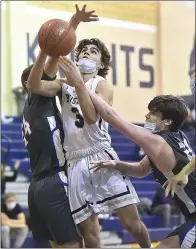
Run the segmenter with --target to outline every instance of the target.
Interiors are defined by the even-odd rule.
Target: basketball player
[[[171,190],[171,194],[173,198],[174,197],[174,193],[176,189],[177,185],[177,184],[182,186],[182,187],[186,186],[188,182],[188,178],[189,174],[193,172],[194,171],[196,166],[195,163],[195,156],[179,173],[168,180],[164,183],[163,187],[166,187],[165,191],[165,195],[168,196]],[[195,64],[190,70],[191,82],[190,86],[193,96],[195,93]]]
[[[155,97],[148,105],[149,112],[146,116],[146,120],[144,128],[133,124],[120,117],[109,105],[98,96],[89,91],[89,94],[97,111],[101,117],[122,133],[128,137],[137,144],[145,151],[146,155],[139,163],[133,163],[123,162],[116,160],[104,160],[95,162],[93,168],[97,171],[104,168],[108,170],[115,169],[132,176],[141,178],[149,174],[152,169],[156,181],[162,185],[175,174],[178,174],[181,170],[193,157],[194,153],[185,134],[179,130],[187,116],[187,107],[184,101],[178,97],[170,95],[163,95]],[[196,226],[196,209],[195,205],[196,201],[196,178],[193,173],[189,175],[189,180],[187,186],[184,188],[176,187],[174,198],[181,211],[184,215],[187,221],[168,235],[168,237],[161,242],[158,247],[163,248],[192,247],[196,246],[195,236]],[[75,80],[85,86],[78,74],[77,69],[73,63],[67,59],[66,69],[68,78],[70,73]]]
[[[45,239],[50,241],[52,247],[56,248],[73,247],[78,248],[82,246],[81,239],[77,231],[72,217],[67,194],[67,183],[65,154],[62,146],[64,138],[61,116],[56,105],[55,97],[44,97],[39,95],[39,93],[31,93],[32,90],[27,83],[28,78],[33,66],[31,66],[23,71],[21,79],[22,83],[28,94],[23,113],[23,120],[22,133],[24,143],[28,150],[30,158],[30,164],[32,172],[32,179],[28,193],[28,203],[31,221],[32,232],[35,239]],[[58,59],[54,58],[50,58],[44,66],[44,70],[39,71],[43,81],[46,83],[55,79]],[[80,12],[76,5],[77,11],[69,23],[75,30],[81,21],[93,21],[97,20],[96,15],[92,14],[95,11],[85,12],[85,5]],[[47,56],[44,54],[44,62],[46,61]],[[40,67],[36,61],[34,65]]]
[[[108,213],[116,210],[118,216],[125,227],[134,237],[141,247],[150,247],[150,239],[146,228],[141,221],[135,204],[139,201],[136,193],[129,179],[116,170],[103,170],[94,175],[89,171],[90,164],[93,160],[114,159],[118,159],[117,155],[111,146],[111,140],[108,131],[108,126],[106,122],[99,118],[92,103],[86,88],[81,88],[77,81],[78,77],[73,70],[73,78],[70,72],[65,82],[75,86],[75,89],[67,84],[62,84],[62,114],[64,131],[65,135],[64,148],[66,152],[66,158],[68,162],[68,188],[71,211],[75,222],[78,226],[85,243],[85,247],[100,247],[100,235],[98,217],[98,213],[103,212]],[[109,67],[110,59],[110,55],[103,42],[97,39],[85,39],[81,41],[76,49],[77,71],[80,78],[89,90],[101,96],[107,103],[112,104],[113,100],[113,87],[105,80]],[[59,93],[61,89],[60,85],[55,81],[45,83],[41,81],[41,74],[38,72],[43,68],[45,61],[43,52],[41,57],[38,58],[32,70],[27,83],[29,88],[40,94],[47,96],[53,96]],[[62,70],[66,73],[63,63],[64,58],[59,58],[59,64]]]

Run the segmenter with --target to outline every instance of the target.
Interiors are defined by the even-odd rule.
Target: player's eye
[[[97,54],[97,51],[95,50],[90,51],[95,54]]]

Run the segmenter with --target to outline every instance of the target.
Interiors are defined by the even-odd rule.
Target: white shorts
[[[139,202],[139,199],[134,188],[129,179],[117,170],[109,169],[102,169],[96,172],[92,172],[94,171],[88,169],[93,165],[89,163],[93,161],[104,160],[119,160],[119,159],[116,153],[112,148],[106,149],[100,152],[92,153],[92,147],[91,150],[91,154],[86,152],[76,151],[66,154],[67,156],[68,168],[67,166],[68,180],[68,190],[70,205],[71,210],[73,218],[76,224],[80,223],[88,218],[94,213],[109,213],[116,209],[132,204]],[[78,154],[85,154],[88,156],[78,158]]]

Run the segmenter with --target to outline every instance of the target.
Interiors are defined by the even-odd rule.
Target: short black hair
[[[153,100],[152,99],[148,105],[148,107],[149,111],[153,110],[155,111],[159,111],[162,115],[162,120],[166,119],[170,119],[172,120],[172,124],[170,126],[170,131],[175,132],[177,132],[182,126],[188,115],[188,109],[187,105],[183,99],[177,96],[169,95],[159,95],[161,96],[156,96]]]
[[[31,65],[24,70],[23,71],[21,76],[21,80],[23,86],[26,80],[27,81],[31,71],[33,67],[33,64]]]
[[[27,93],[28,93],[27,86],[26,88],[25,82],[27,81],[31,71],[33,67],[33,64],[31,65],[24,70],[23,71],[21,77],[21,82],[23,87],[26,92]]]
[[[101,53],[101,60],[104,67],[103,69],[99,69],[98,74],[104,78],[105,78],[108,73],[109,68],[110,64],[111,56],[107,48],[104,44],[103,42],[96,38],[92,38],[90,39],[84,39],[80,41],[78,46],[76,47],[75,52],[75,58],[77,62],[78,60],[78,58],[82,50],[86,45],[90,45],[92,44],[97,46]]]

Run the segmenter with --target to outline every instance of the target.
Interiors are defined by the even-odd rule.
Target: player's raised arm
[[[77,4],[75,6],[76,8],[76,12],[72,17],[69,22],[70,25],[75,31],[80,23],[81,22],[87,22],[98,21],[99,19],[94,10],[90,11],[86,11],[86,5],[83,5],[82,9],[81,10],[79,9]],[[55,77],[58,70],[58,58],[60,57],[49,57],[47,62],[44,68],[45,73],[50,77],[52,78]]]
[[[75,64],[72,61],[65,57],[60,57],[59,62],[60,67],[61,67],[65,74],[69,83],[75,86],[76,91],[79,103],[84,117],[86,122],[90,125],[95,123],[98,119],[99,117],[89,95],[88,91],[86,87],[83,79],[79,70]],[[105,80],[100,82],[96,90],[96,94],[97,94],[103,98],[107,103],[112,104],[113,98],[113,87],[108,83]]]
[[[133,124],[124,119],[110,106],[98,96],[89,91],[90,96],[95,107],[97,111],[102,118],[116,129],[123,134],[128,137],[142,148],[149,157],[153,158],[153,161],[158,165],[168,165],[168,157],[172,166],[176,165],[175,164],[175,157],[173,152],[170,146],[166,142],[163,138],[153,133],[147,129]]]
[[[94,170],[94,173],[102,168],[114,169],[118,170],[124,174],[139,178],[142,178],[148,175],[151,171],[151,169],[148,157],[146,156],[139,162],[132,163],[115,160],[111,160],[103,161],[92,162],[93,167],[89,168]]]
[[[51,78],[51,81],[48,81],[42,80],[41,81],[44,70],[45,63],[47,58],[47,55],[41,51],[40,51],[38,56],[31,70],[25,86],[28,92],[30,92],[42,95],[42,96],[46,96],[51,97],[56,96],[61,89],[61,87],[62,83],[59,81],[53,81]]]
[[[60,57],[49,57],[47,62],[46,63],[47,55],[43,53],[41,50],[37,58],[29,76],[28,80],[25,85],[26,90],[30,92],[31,92],[45,96],[52,97],[57,95],[61,89],[62,83],[64,82],[60,79],[58,80],[54,80],[58,69],[58,58]],[[94,15],[94,10],[90,11],[86,11],[86,6],[85,4],[81,10],[80,11],[77,4],[76,6],[76,12],[72,17],[70,21],[70,26],[71,26],[76,30],[80,22],[86,22],[97,21],[98,17],[95,13]],[[48,80],[47,81],[43,80],[41,80],[43,73],[43,72],[48,76]]]
[[[76,30],[80,22],[87,22],[98,21],[99,19],[97,15],[95,14],[95,10],[90,11],[86,11],[86,5],[83,5],[82,9],[81,10],[79,9],[77,4],[75,5],[76,9],[76,12],[72,17],[69,23],[70,23],[71,26]]]

